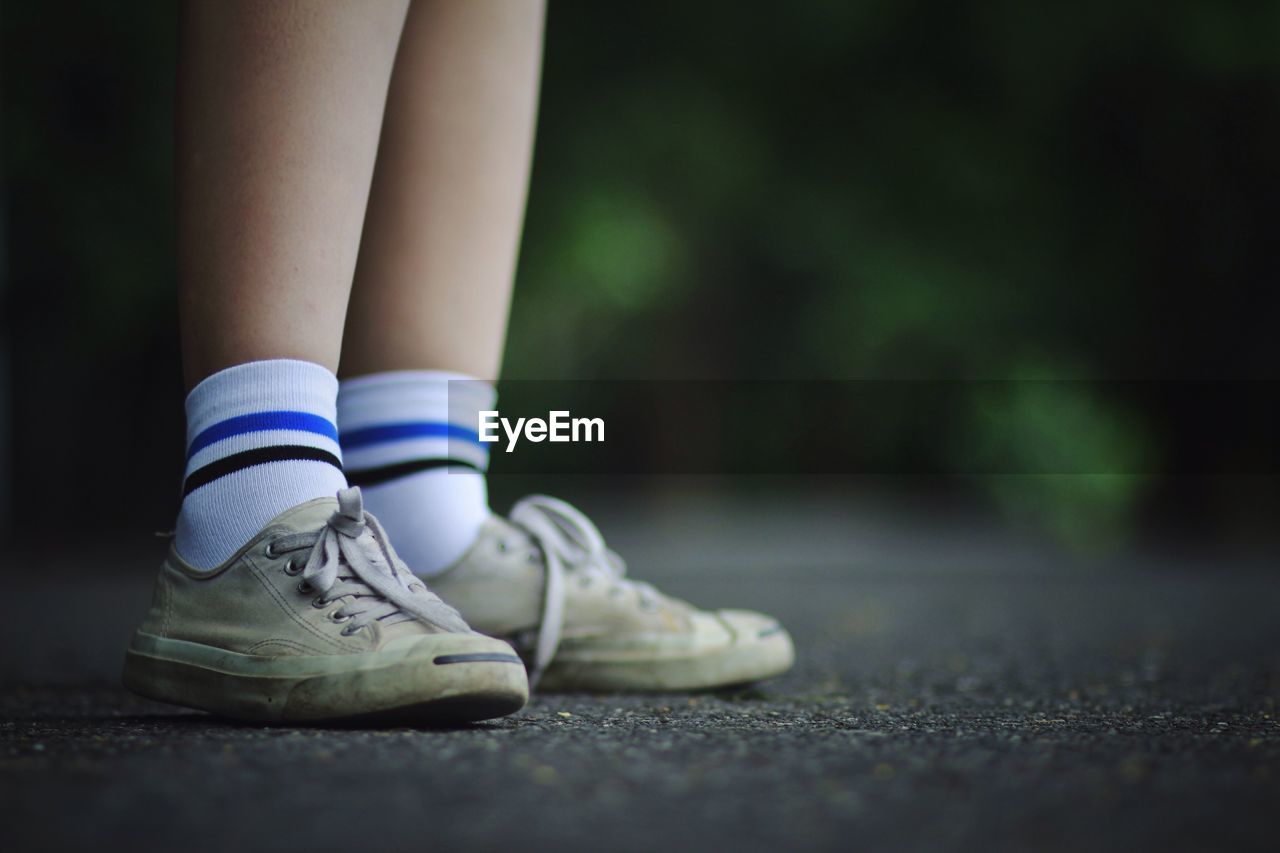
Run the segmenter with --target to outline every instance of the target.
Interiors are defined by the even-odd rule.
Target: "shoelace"
[[[337,492],[339,507],[319,530],[280,536],[270,543],[269,551],[274,554],[310,549],[301,577],[303,583],[318,592],[317,606],[323,606],[340,599],[347,599],[332,617],[337,621],[353,620],[342,632],[345,637],[377,620],[386,624],[417,619],[450,631],[464,632],[470,630],[457,611],[447,605],[410,574],[397,568],[385,531],[372,515],[364,511],[360,489],[353,487]]]
[[[524,530],[542,550],[545,564],[544,603],[535,645],[530,683],[534,685],[556,654],[563,629],[566,572],[585,577],[596,576],[633,589],[638,593],[642,605],[654,605],[660,600],[660,594],[649,584],[625,578],[626,564],[620,556],[607,548],[598,529],[583,513],[564,501],[544,495],[531,495],[517,502],[509,515],[511,522]]]

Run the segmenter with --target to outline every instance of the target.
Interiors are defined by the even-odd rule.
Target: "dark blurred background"
[[[1251,548],[1275,543],[1280,505],[1271,437],[1257,427],[1274,419],[1276,226],[1280,219],[1280,4],[1178,0],[1164,4],[968,2],[604,3],[552,1],[533,183],[506,366],[507,379],[930,380],[950,388],[944,414],[906,402],[863,413],[861,452],[911,476],[845,477],[844,486],[886,493],[926,487],[1072,545],[1177,539]],[[172,123],[175,7],[96,2],[3,4],[3,236],[0,495],[6,524],[72,544],[104,533],[140,537],[172,519],[184,447],[174,296]],[[967,463],[995,442],[1013,455],[989,475]],[[1045,452],[1071,458],[1073,474],[1036,473]],[[769,470],[802,450],[779,440]],[[716,488],[767,488],[749,477],[720,480]],[[1158,406],[1137,381],[1158,382]]]

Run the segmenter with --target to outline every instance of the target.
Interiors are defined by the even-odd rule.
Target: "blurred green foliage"
[[[1143,4],[809,0],[787,5],[720,2],[623,4],[552,0],[541,121],[506,371],[510,378],[1180,378],[1273,374],[1278,352],[1263,293],[1278,272],[1271,237],[1280,196],[1280,4],[1175,0],[1155,8]],[[21,376],[17,440],[37,455],[60,440],[41,425],[61,406],[42,390],[42,381],[89,363],[85,385],[173,351],[171,116],[174,10],[170,3],[124,5],[98,2],[6,4],[3,11],[5,176],[12,256],[6,314]],[[1179,423],[1147,420],[1123,401],[1036,382],[995,399],[976,390],[965,412],[935,422],[933,443],[898,441],[912,410],[877,410],[870,434],[885,457],[927,456],[939,471],[1010,443],[1031,459],[1051,453],[1099,476],[976,478],[996,503],[1076,542],[1112,540],[1159,494],[1148,479],[1105,474],[1165,466],[1195,440]],[[177,365],[166,365],[150,389],[153,410],[172,403]]]
[[[1087,382],[1043,382],[1030,377],[1014,381],[976,388],[971,400],[971,418],[957,433],[959,455],[968,457],[972,470],[1028,472],[982,476],[980,482],[1007,515],[1045,526],[1062,541],[1082,550],[1103,550],[1123,540],[1130,517],[1155,461],[1149,445],[1154,431],[1147,425],[1134,423],[1122,405],[1105,402],[1090,392]]]
[[[745,4],[552,4],[542,126],[507,371],[513,377],[1027,378],[1054,379],[1257,375],[1274,369],[1276,346],[1255,317],[1256,281],[1273,273],[1263,217],[1275,211],[1280,124],[1280,6],[1178,1],[1153,8],[1110,4],[809,2],[782,7]],[[1028,382],[993,400],[987,384],[973,387],[970,415],[937,424],[934,448],[899,439],[919,408],[876,411],[882,429],[866,431],[886,458],[933,454],[938,471],[983,459],[984,447],[1016,448],[1031,471],[1053,464],[1092,475],[980,476],[973,481],[1001,507],[1082,546],[1115,542],[1141,508],[1151,479],[1131,473],[1169,468],[1179,443],[1172,424],[1145,420],[1122,400],[1106,399],[1078,383]],[[1016,471],[1023,461],[1003,459],[992,468]]]

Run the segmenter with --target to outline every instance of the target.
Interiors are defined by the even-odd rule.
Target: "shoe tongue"
[[[339,508],[339,503],[335,498],[321,497],[295,506],[280,514],[271,522],[271,526],[283,526],[293,532],[311,532],[323,528],[332,516]],[[367,585],[344,560],[338,568],[337,577],[348,583],[358,583],[368,589]],[[390,575],[390,569],[381,555],[369,555],[376,569]]]
[[[333,497],[321,497],[295,506],[278,515],[268,526],[281,527],[293,533],[311,532],[322,528],[339,508],[339,502]],[[412,635],[441,631],[470,631],[459,618],[458,625],[429,623],[421,621],[403,610],[396,615],[379,620],[386,636]],[[381,598],[344,560],[336,572],[342,583],[356,583]],[[374,565],[373,570],[395,577],[397,573],[395,568],[387,562],[386,554],[369,554]],[[362,537],[371,536],[370,532],[366,530]],[[401,567],[399,571],[408,572],[406,568]]]
[[[504,534],[521,536],[527,538],[528,534],[524,529],[514,524],[505,518],[495,513],[491,513],[484,523],[485,527],[489,528],[488,532],[492,535],[500,535]]]
[[[491,514],[485,523],[481,536],[477,537],[476,544],[472,547],[477,549],[485,538],[492,538],[502,541],[535,544],[536,540],[526,529],[497,514]]]
[[[295,532],[311,532],[323,526],[338,508],[337,499],[330,497],[321,497],[297,505],[279,514],[268,526],[284,526]]]

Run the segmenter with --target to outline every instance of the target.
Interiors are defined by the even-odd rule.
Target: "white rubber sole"
[[[369,723],[444,724],[491,719],[518,711],[528,700],[528,686],[524,665],[505,642],[473,634],[440,634],[392,644],[378,652],[344,655],[268,657],[241,654],[201,644],[137,632],[127,652],[122,682],[127,688],[144,697],[243,720],[273,723]]]
[[[750,634],[738,630],[732,644],[687,655],[646,655],[642,652],[593,654],[584,650],[557,657],[544,673],[538,685],[539,690],[547,692],[684,692],[714,690],[755,682],[781,675],[792,667],[795,656],[793,641],[787,631],[777,622],[755,628]]]

